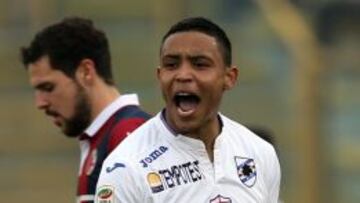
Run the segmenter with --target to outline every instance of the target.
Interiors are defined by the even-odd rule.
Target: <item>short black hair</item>
[[[232,55],[231,44],[229,39],[224,30],[219,26],[210,20],[203,17],[189,17],[191,18],[186,18],[178,22],[172,26],[162,39],[161,48],[162,48],[164,42],[170,35],[181,32],[197,31],[205,34],[215,38],[219,45],[220,45],[219,48],[222,53],[223,59],[224,62],[227,67],[231,66],[232,60]]]
[[[50,65],[55,69],[61,70],[69,77],[73,78],[77,67],[81,61],[86,58],[90,59],[94,61],[97,73],[107,84],[112,85],[114,84],[111,68],[111,60],[108,42],[107,38],[104,32],[94,27],[93,22],[88,19],[77,17],[70,17],[62,19],[62,21],[51,25],[45,28],[36,34],[29,47],[22,47],[21,50],[22,61],[26,68],[30,64],[35,62],[44,56],[48,56],[50,61]]]

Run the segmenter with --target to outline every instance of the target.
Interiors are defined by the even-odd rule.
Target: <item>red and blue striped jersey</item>
[[[133,97],[136,95],[124,95],[112,104],[111,110],[107,109],[107,113],[100,114],[80,138],[80,144],[82,155],[78,179],[77,202],[80,203],[93,203],[96,186],[100,171],[104,160],[119,143],[129,134],[138,127],[143,124],[146,120],[150,118],[150,115],[143,111],[137,104],[137,97]],[[126,98],[124,103],[124,97]],[[129,103],[129,97],[131,98]]]

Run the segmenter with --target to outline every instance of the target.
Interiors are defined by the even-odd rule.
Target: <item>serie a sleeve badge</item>
[[[256,182],[257,174],[254,160],[250,158],[241,157],[235,156],[235,163],[238,176],[240,180],[244,185],[248,187],[252,187],[255,183]]]

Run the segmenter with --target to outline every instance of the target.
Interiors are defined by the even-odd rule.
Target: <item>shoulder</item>
[[[134,119],[141,120],[145,121],[152,117],[151,116],[151,115],[141,109],[139,106],[135,105],[128,105],[121,108],[114,114],[115,120],[120,121],[118,122]]]
[[[279,182],[280,176],[280,166],[277,154],[272,144],[271,144],[258,136],[243,125],[228,118],[222,115],[222,119],[224,123],[224,129],[226,132],[227,145],[231,147],[236,153],[239,158],[245,158],[252,159],[259,166],[259,170],[266,170],[264,177],[267,183],[274,182]]]
[[[142,183],[141,177],[139,173],[137,168],[135,168],[130,159],[121,157],[117,157],[109,156],[103,164],[101,171],[100,176],[97,183],[96,196],[99,203],[100,201],[98,200],[111,199],[115,202],[139,202],[138,197],[139,191],[143,191],[141,181]],[[104,197],[103,191],[108,191],[107,194],[111,195],[111,198],[108,198],[108,196]]]
[[[129,131],[127,137],[120,143],[116,147],[107,159],[111,160],[115,160],[120,158],[132,160],[141,158],[141,156],[149,150],[153,148],[153,146],[158,144],[162,139],[160,134],[158,125],[159,125],[157,117],[153,117],[155,118],[150,119],[142,125],[132,131]]]
[[[146,191],[143,187],[143,173],[142,173],[144,162],[143,160],[151,154],[154,149],[162,150],[164,149],[158,147],[164,141],[158,133],[157,119],[156,117],[149,120],[126,137],[110,154],[105,160],[102,167],[100,178],[98,184],[98,188],[107,185],[111,185],[118,191],[124,191],[124,193],[133,194],[137,194],[136,190],[142,190]],[[121,184],[125,182],[127,184]]]
[[[274,148],[273,145],[261,138],[246,127],[245,126],[222,115],[221,118],[223,122],[224,126],[224,130],[226,130],[228,139],[232,140],[232,142],[236,143],[242,147],[246,152],[254,155],[257,156],[263,157],[274,156],[276,157],[276,153]]]
[[[125,137],[126,137],[132,132],[147,121],[150,117],[150,115],[143,111],[137,106],[133,105],[135,106],[127,106],[121,109],[117,112],[116,112],[114,116],[115,121],[114,126],[111,131],[111,137],[109,141],[109,148],[111,152]]]

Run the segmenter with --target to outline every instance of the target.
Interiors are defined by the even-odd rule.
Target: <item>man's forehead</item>
[[[214,37],[204,34],[200,32],[195,32],[191,31],[193,32],[181,32],[170,35],[163,43],[161,51],[162,55],[175,54],[183,53],[200,54],[207,52],[220,52],[216,39]]]
[[[193,32],[183,32],[175,33],[169,36],[164,42],[162,46],[163,49],[170,47],[187,47],[193,45],[197,45],[213,47],[217,47],[217,42],[215,38],[206,34],[199,32],[195,32],[191,31]]]
[[[49,65],[42,63],[34,63],[29,65],[28,69],[30,84],[35,87],[36,86],[40,84],[47,83],[53,83],[58,80],[66,77],[66,76],[62,71],[55,69],[51,68]]]
[[[33,74],[30,73],[29,82],[30,80],[31,87],[32,85],[35,89],[36,88],[40,86],[45,84],[54,83],[54,77],[51,75],[35,74],[37,73]]]

